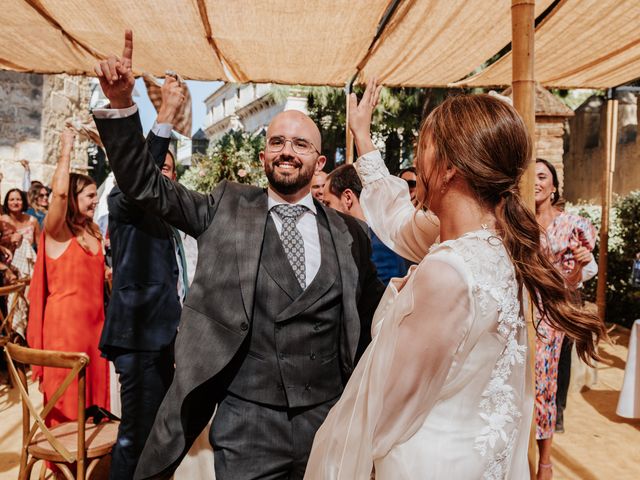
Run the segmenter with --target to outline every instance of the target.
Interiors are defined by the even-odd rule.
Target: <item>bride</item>
[[[352,93],[349,122],[360,157],[356,166],[364,187],[360,199],[368,221],[378,237],[399,254],[418,263],[404,279],[392,279],[376,312],[372,327],[372,340],[340,398],[317,433],[305,476],[306,480],[367,480],[374,474],[376,479],[528,479],[527,449],[533,408],[532,380],[527,363],[527,337],[522,304],[522,285],[532,294],[536,307],[545,312],[553,326],[575,340],[579,355],[585,360],[596,358],[596,343],[607,335],[598,317],[575,308],[568,300],[563,280],[540,250],[540,231],[534,215],[525,207],[517,186],[531,155],[531,145],[524,123],[511,105],[488,95],[450,97],[432,112],[421,126],[416,159],[420,211],[412,206],[406,182],[390,175],[370,136],[371,115],[380,92],[374,80],[369,83],[360,104]],[[439,228],[431,213],[425,213],[427,207],[440,219]],[[431,245],[439,232],[440,244]]]

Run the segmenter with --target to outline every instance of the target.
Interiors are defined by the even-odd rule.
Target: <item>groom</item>
[[[110,57],[95,68],[111,108],[93,113],[120,189],[135,202],[198,240],[200,254],[194,281],[186,298],[175,347],[176,370],[174,380],[160,408],[136,472],[136,478],[169,478],[217,407],[210,437],[214,453],[217,480],[234,480],[260,478],[302,479],[315,432],[340,394],[368,340],[371,318],[383,292],[370,259],[370,241],[357,221],[323,206],[311,197],[310,186],[314,173],[321,170],[326,160],[321,153],[320,131],[309,117],[294,110],[277,115],[268,128],[265,150],[259,154],[270,186],[266,189],[222,181],[207,195],[194,192],[160,175],[141,132],[140,121],[132,96],[134,78],[131,71],[132,35],[126,32],[123,58]],[[181,87],[168,76],[170,95],[159,112],[154,132],[160,136],[171,122],[182,100]]]

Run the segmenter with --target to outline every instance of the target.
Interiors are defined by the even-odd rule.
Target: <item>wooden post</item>
[[[350,111],[349,106],[349,97],[351,92],[351,88],[353,81],[353,79],[345,85],[345,106],[346,110],[345,121],[346,136],[345,147],[345,163],[350,164],[354,163],[354,139],[349,127],[349,115]]]
[[[535,196],[534,192],[535,176],[535,94],[534,71],[534,44],[535,0],[512,0],[512,89],[514,106],[523,119],[531,138],[532,146],[532,156],[520,183],[520,193],[527,204],[533,211],[535,208]],[[535,338],[536,334],[533,322],[532,304],[529,300],[525,314],[528,333],[528,342],[530,381],[534,383],[532,387],[535,393],[535,373],[534,369],[535,353]],[[530,432],[530,437],[528,453],[530,473],[531,477],[535,477],[536,453],[535,426],[535,415],[533,416]]]
[[[615,99],[615,93],[610,91],[606,111],[605,154],[605,160],[602,183],[602,203],[598,270],[597,291],[597,300],[598,313],[603,323],[606,318],[606,296],[608,253],[608,240],[610,213],[612,198],[613,175],[615,170],[616,157],[618,100]]]

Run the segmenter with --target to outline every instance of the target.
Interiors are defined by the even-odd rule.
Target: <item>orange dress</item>
[[[74,236],[62,255],[56,259],[49,258],[45,253],[44,243],[40,243],[30,294],[31,305],[27,339],[31,347],[51,350],[87,353],[91,360],[86,371],[86,406],[95,405],[109,409],[109,368],[107,360],[101,357],[98,345],[104,321],[103,287],[104,279],[104,257],[101,250],[96,254],[85,251]],[[48,418],[50,426],[77,418],[77,379],[59,400]],[[33,368],[33,376],[40,379],[45,402],[51,397],[70,371],[65,369],[49,368]]]

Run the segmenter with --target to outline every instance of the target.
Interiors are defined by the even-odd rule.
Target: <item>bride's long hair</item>
[[[518,283],[526,287],[534,304],[551,325],[575,341],[578,354],[585,361],[599,358],[596,347],[600,339],[607,338],[605,326],[597,315],[573,304],[563,276],[555,268],[540,246],[541,230],[532,211],[525,205],[518,188],[519,182],[531,158],[531,143],[524,123],[514,108],[502,100],[484,94],[449,97],[425,119],[421,126],[418,144],[418,176],[420,203],[428,206],[430,195],[435,194],[428,187],[434,175],[441,175],[446,167],[454,167],[472,190],[480,203],[495,214],[497,229],[513,262]],[[421,166],[420,157],[428,143],[433,149],[436,164],[429,173]]]

